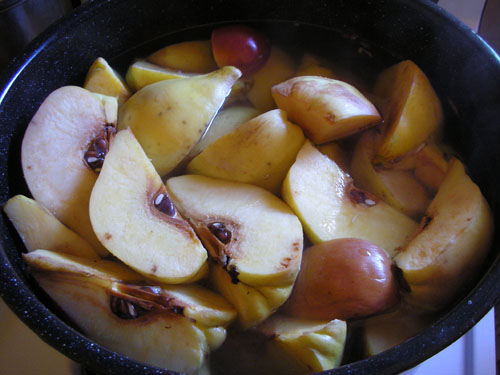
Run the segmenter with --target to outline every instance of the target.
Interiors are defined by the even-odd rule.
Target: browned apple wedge
[[[226,335],[226,327],[235,317],[235,311],[222,297],[202,287],[193,285],[182,285],[176,286],[152,283],[119,263],[105,260],[92,260],[50,252],[45,250],[37,250],[24,256],[30,271],[40,285],[79,328],[92,339],[114,351],[142,362],[176,371],[195,373],[205,371],[207,353],[221,345]]]
[[[59,220],[90,242],[95,250],[101,255],[109,254],[96,237],[91,225],[88,210],[90,194],[115,130],[117,114],[117,99],[95,94],[75,86],[66,86],[52,92],[44,101],[32,119],[23,138],[21,154],[23,173],[33,197],[55,215]]]
[[[180,283],[193,280],[206,268],[207,253],[189,224],[180,215],[171,200],[160,177],[129,128],[118,132],[103,165],[102,170],[95,184],[90,200],[90,217],[97,236],[111,253],[138,272],[150,278],[169,283]]]
[[[489,249],[493,228],[493,221],[490,209],[478,186],[466,174],[463,164],[457,159],[452,159],[447,174],[436,195],[427,210],[416,232],[394,259],[401,270],[410,290],[405,299],[415,307],[430,310],[438,310],[448,305],[459,293],[463,292],[482,264]]]
[[[417,226],[416,222],[373,195],[354,186],[352,178],[348,175],[332,160],[317,150],[310,142],[307,141],[299,152],[295,162],[290,169],[282,187],[282,197],[299,217],[304,227],[305,232],[310,240],[315,244],[337,238],[351,237],[371,241],[388,252],[392,256],[397,248],[403,245]]]
[[[272,88],[272,94],[279,108],[286,111],[290,120],[301,126],[308,137],[316,144],[324,143],[342,138],[357,132],[364,128],[375,125],[381,121],[381,117],[373,104],[360,92],[356,88],[345,82],[317,76],[300,76],[288,80],[277,85]]]

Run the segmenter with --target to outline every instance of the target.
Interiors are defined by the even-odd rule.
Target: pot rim
[[[362,374],[368,369],[372,373],[378,369],[380,373],[397,373],[412,367],[442,350],[459,338],[475,325],[500,299],[500,293],[494,294],[489,292],[497,289],[496,280],[500,280],[500,257],[497,256],[486,273],[469,293],[449,311],[433,324],[405,342],[382,353],[323,373],[326,374]],[[32,290],[19,276],[3,249],[0,253],[0,295],[13,312],[43,340],[70,358],[95,370],[107,368],[106,363],[113,361],[116,373],[140,373],[163,374],[172,372],[145,365],[117,354],[85,337],[51,312],[38,298]],[[5,97],[23,70],[46,48],[60,35],[71,29],[73,25],[83,22],[97,14],[102,7],[112,6],[113,2],[93,0],[84,4],[51,26],[34,40],[23,53],[14,58],[0,77],[0,112]],[[429,0],[394,0],[413,9],[439,18],[456,29],[461,36],[470,40],[487,55],[500,73],[500,58],[484,40],[460,21]],[[127,0],[118,0],[113,3],[120,2]],[[38,323],[44,321],[43,327]]]

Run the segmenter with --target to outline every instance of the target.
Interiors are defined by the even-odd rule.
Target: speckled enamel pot
[[[261,29],[276,42],[299,48],[307,48],[326,57],[333,56],[349,66],[358,67],[359,74],[371,74],[386,65],[404,58],[412,59],[428,74],[443,102],[446,114],[446,135],[448,140],[461,154],[473,179],[478,183],[498,217],[500,200],[500,62],[498,56],[472,31],[429,1],[407,0],[368,1],[364,0],[310,0],[306,1],[214,0],[205,2],[190,0],[117,0],[99,1],[89,2],[49,29],[31,44],[25,53],[16,58],[1,77],[0,112],[0,204],[16,193],[28,193],[22,175],[20,161],[20,143],[27,124],[42,100],[54,89],[67,84],[82,84],[86,71],[96,57],[103,56],[115,67],[122,70],[136,57],[141,56],[169,42],[208,36],[213,24],[228,22],[246,23]],[[119,355],[87,339],[53,312],[53,306],[28,276],[20,255],[23,248],[6,217],[2,214],[0,229],[0,294],[16,314],[46,342],[93,371],[106,374],[161,374],[170,372],[149,367]],[[472,290],[464,291],[463,296],[431,326],[406,342],[379,355],[325,373],[331,374],[393,374],[412,367],[446,347],[466,332],[495,305],[500,294],[499,229],[481,277]]]

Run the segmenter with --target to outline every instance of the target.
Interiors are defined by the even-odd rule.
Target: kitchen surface
[[[14,374],[18,375],[31,374],[44,375],[52,374],[62,375],[81,374],[81,367],[47,345],[33,333],[15,316],[11,312],[4,303],[0,300],[0,375],[7,375]],[[403,373],[407,375],[450,374],[479,375],[496,373],[495,345],[495,325],[494,312],[490,311],[471,331],[449,347],[415,368]],[[439,0],[438,4],[459,18],[473,30],[483,32],[485,37],[489,35],[493,43],[499,43],[500,35],[493,33],[490,27],[479,24],[484,7],[497,7],[493,16],[487,15],[488,19],[500,19],[500,1],[470,0]]]

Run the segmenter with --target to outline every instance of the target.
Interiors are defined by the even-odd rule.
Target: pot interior
[[[87,71],[94,59],[101,56],[123,75],[135,58],[140,58],[168,44],[185,40],[209,39],[212,28],[223,23],[244,23],[260,30],[276,44],[297,57],[307,51],[333,62],[347,79],[353,78],[370,88],[376,74],[388,66],[403,59],[412,59],[428,75],[442,101],[445,113],[445,139],[460,155],[473,179],[480,187],[495,213],[499,210],[500,154],[497,149],[500,139],[500,63],[497,56],[472,32],[431,4],[412,1],[385,1],[375,4],[356,1],[348,4],[343,2],[295,4],[283,10],[284,4],[244,1],[222,11],[217,2],[214,6],[190,1],[164,3],[151,0],[140,2],[122,0],[111,4],[95,1],[82,7],[38,38],[23,55],[14,60],[1,81],[4,87],[0,98],[1,150],[1,203],[16,194],[30,195],[21,172],[20,146],[27,124],[44,98],[56,88],[70,84],[82,86]],[[127,360],[79,335],[29,276],[20,255],[23,246],[6,216],[1,215],[1,295],[16,313],[47,342],[75,360],[108,374],[163,373],[162,369],[147,368],[131,360]],[[380,355],[335,369],[332,373],[395,373],[408,368],[436,353],[462,335],[496,303],[498,292],[494,285],[500,277],[497,255],[498,235],[495,235],[492,251],[482,270],[481,279],[473,290],[464,290],[463,297],[438,317],[433,325],[407,342]],[[351,348],[352,355],[346,361],[359,360],[356,348]],[[257,20],[261,14],[268,14],[265,20]],[[191,13],[194,6],[199,10],[195,14]]]

